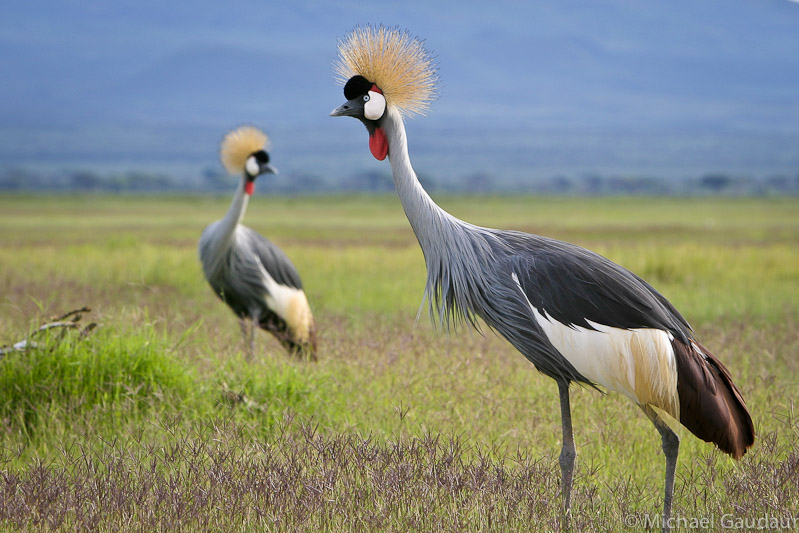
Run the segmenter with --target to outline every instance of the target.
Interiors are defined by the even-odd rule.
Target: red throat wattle
[[[369,136],[369,145],[371,153],[376,159],[381,161],[385,159],[388,153],[388,145],[385,133],[382,128],[377,127],[373,133]]]
[[[250,181],[248,180],[245,184],[245,190],[246,194],[251,196],[254,192],[254,181]]]

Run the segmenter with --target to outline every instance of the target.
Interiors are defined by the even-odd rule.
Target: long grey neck
[[[219,228],[219,235],[225,237],[230,238],[233,234],[236,228],[242,221],[248,205],[249,200],[249,196],[245,191],[246,178],[242,177],[230,206],[224,218],[220,221]]]
[[[388,108],[381,125],[386,134],[389,147],[389,159],[396,188],[406,215],[426,256],[434,249],[435,245],[446,245],[446,231],[441,231],[464,223],[438,206],[424,189],[419,181],[410,161],[404,124],[401,115],[392,108]]]
[[[249,197],[245,191],[246,178],[243,177],[236,191],[230,206],[225,216],[207,229],[205,243],[201,251],[201,257],[208,272],[215,272],[220,266],[219,262],[232,244],[237,226],[241,223],[248,205]]]
[[[442,328],[465,318],[474,324],[474,314],[480,307],[477,302],[481,295],[475,293],[476,282],[472,278],[474,273],[479,271],[479,266],[488,264],[492,252],[483,229],[459,220],[439,207],[424,190],[411,165],[403,121],[398,112],[389,108],[387,116],[383,118],[381,125],[386,134],[389,148],[388,152],[395,186],[407,217],[424,253],[427,272],[426,296],[430,305],[431,319],[437,315]]]

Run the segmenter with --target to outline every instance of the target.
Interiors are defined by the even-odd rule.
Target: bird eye
[[[363,96],[363,100],[364,102],[368,102],[370,99],[369,95],[367,94]]]

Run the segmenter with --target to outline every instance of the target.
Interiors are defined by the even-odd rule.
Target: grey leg
[[[254,351],[254,344],[255,322],[246,318],[240,318],[239,322],[242,333],[247,351],[246,356],[247,361],[251,361]]]
[[[562,475],[562,480],[561,487],[563,502],[563,522],[564,530],[569,528],[569,522],[571,498],[571,494],[574,472],[574,467],[577,456],[573,436],[570,408],[569,391],[569,384],[565,382],[558,382],[560,400],[562,424],[562,450],[559,459]]]
[[[666,463],[664,504],[663,515],[663,532],[669,531],[669,523],[671,514],[673,497],[675,475],[679,446],[679,438],[676,434],[649,405],[640,405],[641,408],[655,426],[661,435],[662,445]]]

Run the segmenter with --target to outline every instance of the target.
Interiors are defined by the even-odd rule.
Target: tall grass
[[[90,419],[92,424],[111,427],[118,422],[130,418],[138,420],[150,410],[157,412],[172,411],[189,396],[196,372],[175,356],[149,326],[145,325],[139,329],[122,332],[104,328],[84,339],[75,332],[62,338],[59,334],[38,335],[35,339],[36,347],[25,351],[6,354],[0,364],[0,416],[8,433],[34,453],[52,448],[54,436],[65,434]]]

